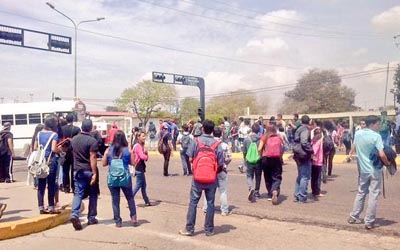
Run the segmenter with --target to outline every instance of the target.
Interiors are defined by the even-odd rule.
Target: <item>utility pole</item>
[[[390,63],[388,63],[387,68],[386,82],[385,89],[384,104],[384,109],[386,109],[387,92],[388,85],[389,69]]]

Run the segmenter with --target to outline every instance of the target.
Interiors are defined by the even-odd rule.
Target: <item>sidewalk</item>
[[[60,215],[40,215],[37,204],[37,191],[31,186],[27,186],[25,182],[17,182],[13,183],[0,183],[0,202],[8,205],[0,221],[0,240],[8,239],[42,231],[62,224],[69,220],[70,213],[70,209],[63,209]],[[60,191],[60,207],[65,206],[72,201],[72,194],[65,194]],[[47,191],[46,189],[45,204],[47,204]]]

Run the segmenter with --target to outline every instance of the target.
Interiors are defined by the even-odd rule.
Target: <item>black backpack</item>
[[[323,142],[323,153],[326,154],[327,154],[333,150],[334,146],[334,141],[333,143],[332,137],[330,133],[324,133]]]
[[[0,155],[4,155],[8,154],[9,150],[7,134],[10,132],[3,132],[1,133],[0,134]]]

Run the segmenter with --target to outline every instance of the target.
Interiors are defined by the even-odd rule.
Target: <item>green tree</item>
[[[223,96],[213,97],[208,103],[206,107],[206,116],[211,115],[218,115],[222,117],[227,116],[231,120],[236,120],[240,116],[245,115],[248,107],[251,114],[258,114],[267,109],[267,107],[260,105],[257,95],[253,93],[248,93],[244,90],[238,90]]]
[[[294,89],[285,93],[285,97],[279,111],[285,113],[291,113],[295,112],[306,113],[326,113],[352,111],[358,109],[354,104],[356,94],[354,90],[346,86],[341,85],[341,79],[337,72],[333,70],[326,70],[312,69],[298,80]]]
[[[149,120],[153,112],[159,111],[167,105],[173,105],[175,102],[177,94],[174,86],[172,85],[163,84],[155,83],[149,80],[144,81],[140,82],[133,87],[125,89],[122,93],[120,98],[116,100],[117,107],[124,110],[132,110],[137,116],[141,123],[143,123],[143,127],[146,127]]]
[[[197,110],[200,106],[200,102],[198,99],[190,97],[187,97],[180,101],[180,119],[182,123],[186,123],[190,120],[192,119],[193,120],[196,122],[198,116],[197,114]]]

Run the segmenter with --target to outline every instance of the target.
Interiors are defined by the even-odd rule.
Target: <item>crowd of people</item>
[[[376,201],[380,191],[381,178],[376,167],[369,157],[372,149],[376,149],[378,155],[384,165],[390,165],[393,159],[388,159],[383,150],[385,145],[389,146],[396,141],[386,130],[394,128],[383,112],[381,117],[369,116],[351,131],[347,122],[340,122],[312,120],[306,115],[294,114],[292,121],[284,121],[281,114],[266,121],[261,117],[252,124],[248,119],[239,118],[239,122],[230,122],[226,116],[223,122],[217,126],[210,120],[194,122],[190,121],[182,126],[181,133],[174,119],[160,121],[158,130],[151,121],[147,131],[134,127],[128,142],[126,134],[115,126],[109,132],[111,145],[102,155],[102,165],[109,168],[107,182],[112,199],[112,206],[116,228],[122,226],[122,219],[120,215],[120,195],[121,189],[127,201],[132,225],[138,226],[135,196],[140,189],[146,206],[152,205],[146,191],[146,166],[149,156],[145,142],[149,142],[150,150],[157,150],[164,158],[163,175],[168,178],[170,157],[180,144],[179,153],[182,165],[183,175],[192,176],[192,181],[186,227],[178,233],[189,236],[194,235],[194,230],[197,206],[203,190],[205,194],[203,209],[205,216],[205,233],[208,237],[214,234],[214,206],[216,190],[220,191],[221,215],[225,216],[230,214],[228,202],[228,166],[232,160],[232,152],[240,152],[243,156],[243,164],[238,165],[240,172],[245,173],[248,192],[248,202],[255,202],[261,197],[260,190],[263,175],[268,199],[274,205],[279,205],[282,180],[283,152],[291,152],[298,169],[298,175],[295,181],[294,202],[305,203],[309,200],[308,189],[310,181],[312,198],[316,200],[324,196],[321,186],[333,172],[333,158],[337,150],[345,150],[350,158],[356,151],[358,156],[359,190],[348,222],[352,224],[360,221],[359,216],[363,209],[363,204],[367,193],[375,201],[368,204],[367,216],[364,221],[366,229],[371,229],[374,225],[376,209]],[[58,193],[62,191],[68,193],[73,192],[71,223],[76,230],[81,230],[82,226],[79,219],[82,200],[89,196],[88,225],[97,224],[97,200],[100,193],[99,182],[99,173],[97,166],[98,148],[100,144],[98,132],[94,128],[91,120],[85,118],[80,129],[73,125],[74,116],[70,114],[63,121],[52,115],[45,118],[44,125],[38,125],[32,138],[32,152],[43,151],[45,161],[46,173],[44,177],[30,171],[34,178],[34,185],[37,190],[39,214],[57,214]],[[7,157],[1,157],[1,182],[11,182],[13,177],[9,166],[14,155],[10,130],[10,124],[4,124],[1,135],[8,146]],[[47,186],[48,207],[44,207],[44,198]],[[7,204],[0,204],[1,215]],[[28,163],[29,167],[35,166],[35,161]],[[136,185],[132,184],[132,177],[136,177]]]

